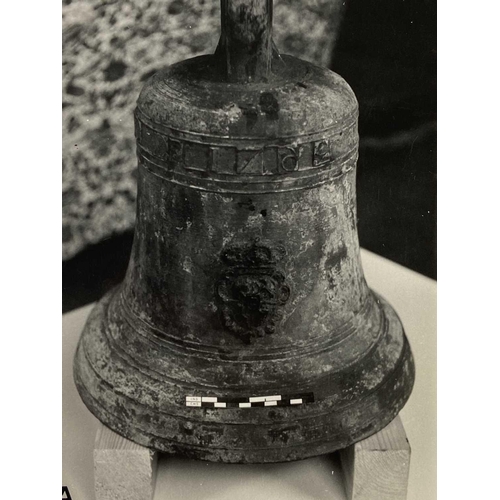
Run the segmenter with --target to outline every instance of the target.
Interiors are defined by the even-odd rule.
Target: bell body
[[[395,417],[410,395],[414,376],[413,359],[400,322],[392,308],[368,288],[361,268],[356,223],[355,174],[358,149],[357,102],[351,89],[338,74],[284,55],[271,82],[229,83],[220,79],[216,56],[203,56],[174,65],[153,77],[143,88],[135,115],[138,161],[138,198],[136,232],[126,281],[103,298],[91,314],[82,336],[75,359],[75,382],[87,407],[110,428],[139,444],[167,452],[214,461],[258,463],[295,460],[337,450],[378,431]]]

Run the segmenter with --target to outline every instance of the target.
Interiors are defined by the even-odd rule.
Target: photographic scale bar
[[[202,408],[243,408],[297,406],[314,402],[314,397],[313,393],[301,393],[303,394],[281,395],[255,396],[244,398],[233,398],[209,396],[186,396],[185,404],[187,407]]]

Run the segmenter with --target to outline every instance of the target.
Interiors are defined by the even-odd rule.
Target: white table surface
[[[436,496],[436,282],[410,270],[362,249],[363,268],[369,285],[392,303],[401,318],[414,353],[417,372],[415,385],[410,399],[400,414],[412,449],[408,496],[407,500],[434,500]],[[346,500],[341,472],[336,454],[285,464],[249,465],[218,464],[177,458],[160,458],[154,500],[213,500],[266,500],[270,499],[303,500]],[[73,500],[94,500],[93,481],[93,445],[98,422],[79,399],[72,377],[72,361],[78,339],[93,304],[63,315],[62,341],[63,349],[63,444],[62,455],[63,461],[62,484],[68,486]]]

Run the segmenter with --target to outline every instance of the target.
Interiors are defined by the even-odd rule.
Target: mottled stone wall
[[[218,41],[220,19],[219,0],[65,0],[63,7],[63,258],[69,259],[88,245],[132,228],[135,220],[136,164],[132,114],[138,94],[145,79],[162,67],[193,56],[213,51]],[[298,56],[321,65],[329,64],[345,1],[339,0],[274,0],[274,38],[281,52]]]

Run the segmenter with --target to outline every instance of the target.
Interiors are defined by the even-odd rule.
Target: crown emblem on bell
[[[225,326],[245,340],[251,341],[251,339],[276,332],[277,324],[281,318],[281,308],[288,300],[290,296],[290,289],[286,282],[286,278],[279,265],[286,253],[285,246],[277,244],[273,246],[273,242],[262,242],[258,236],[254,242],[231,246],[222,251],[221,258],[227,267],[217,285],[217,296],[220,302],[219,306]]]
[[[138,165],[137,220],[132,254],[125,281],[97,303],[81,336],[74,363],[75,382],[85,404],[105,425],[132,441],[154,449],[200,459],[253,463],[295,460],[334,451],[377,432],[395,417],[410,395],[414,378],[413,358],[400,321],[391,306],[368,287],[361,266],[356,225],[355,169],[358,152],[357,101],[347,82],[331,71],[278,52],[271,38],[272,1],[222,0],[222,34],[216,53],[183,61],[157,73],[144,85],[135,113]]]

